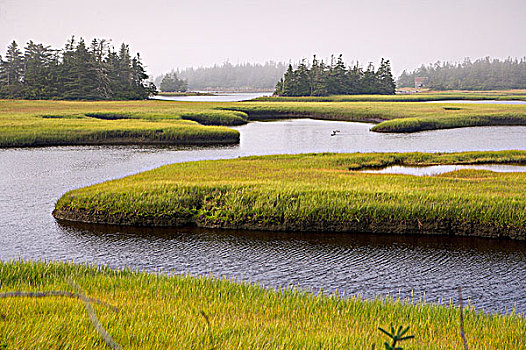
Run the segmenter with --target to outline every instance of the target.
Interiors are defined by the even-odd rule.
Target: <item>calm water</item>
[[[370,133],[368,124],[307,120],[250,123],[238,128],[241,132],[241,145],[212,148],[140,147],[55,147],[31,149],[0,149],[0,258],[59,260],[105,264],[117,267],[128,266],[148,271],[181,272],[231,277],[259,282],[270,287],[296,285],[313,291],[359,293],[369,297],[398,293],[403,297],[425,298],[433,302],[454,298],[457,285],[461,285],[477,307],[497,312],[515,307],[522,313],[526,313],[526,242],[438,237],[292,234],[272,234],[259,232],[165,229],[148,229],[58,224],[51,215],[55,201],[67,190],[139,172],[169,163],[203,159],[234,158],[243,155],[324,151],[336,152],[397,151],[446,151],[526,149],[526,127],[489,127],[442,130],[403,135]],[[337,136],[331,137],[331,130],[342,130]]]
[[[361,170],[361,172],[382,174],[380,173],[389,174],[403,174],[419,176],[431,176],[454,171],[468,169],[483,170],[487,170],[495,172],[526,172],[526,166],[502,165],[491,164],[489,165],[447,165],[425,166],[391,166],[380,169]]]
[[[423,103],[456,103],[475,104],[526,104],[526,101],[514,100],[445,100],[441,101],[423,101]]]
[[[211,96],[161,96],[161,95],[152,97],[152,99],[164,100],[175,101],[198,102],[236,102],[249,100],[254,99],[258,97],[268,96],[272,95],[272,92],[262,92],[240,93],[234,92],[230,93],[222,92],[218,92]]]

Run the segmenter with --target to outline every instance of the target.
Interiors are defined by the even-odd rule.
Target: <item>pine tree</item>
[[[310,69],[310,96],[324,96],[328,94],[327,79],[327,74],[325,65],[323,61],[319,62],[314,54],[312,65]]]
[[[374,66],[371,61],[365,71],[364,71],[360,80],[360,85],[359,89],[361,94],[373,94],[377,93],[378,89],[379,89],[377,77]]]
[[[332,95],[346,94],[347,90],[347,70],[344,62],[343,61],[343,57],[340,53],[337,60],[335,65],[331,64],[329,72],[328,93]]]
[[[290,63],[284,75],[283,79],[283,83],[281,95],[284,96],[294,96],[294,87],[296,83],[295,82],[295,74],[291,64]],[[281,93],[278,91],[275,92],[279,95]]]
[[[99,95],[97,90],[98,84],[96,73],[91,55],[87,48],[83,39],[81,38],[75,48],[72,51],[72,46],[67,47],[68,51],[64,53],[63,71],[64,88],[62,96],[65,99],[77,99],[94,100],[101,99],[104,97]],[[73,45],[73,40],[70,44]]]
[[[107,54],[109,49],[107,43],[105,39],[93,39],[89,49],[90,57],[90,65],[93,72],[96,83],[96,95],[101,99],[110,99],[112,95],[111,84],[108,73],[108,63],[106,59]]]
[[[376,93],[381,94],[395,94],[396,86],[392,74],[389,60],[384,60],[382,57],[380,65],[377,72],[376,71],[376,76],[378,80],[378,88]]]
[[[160,90],[166,92],[182,92],[187,91],[188,85],[187,81],[183,79],[179,79],[176,72],[172,71],[172,72],[165,75],[162,80],[160,84]]]
[[[58,96],[58,91],[57,70],[58,60],[56,54],[49,47],[42,44],[36,44],[32,41],[28,41],[23,58],[24,63],[23,92],[24,98],[33,99],[43,99]]]

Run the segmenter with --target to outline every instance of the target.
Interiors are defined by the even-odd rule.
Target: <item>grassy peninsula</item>
[[[401,344],[407,349],[462,349],[462,341],[459,335],[459,321],[458,310],[455,306],[418,304],[419,301],[381,300],[364,301],[358,297],[320,296],[296,290],[274,291],[250,283],[201,277],[173,276],[60,263],[22,262],[0,262],[0,293],[19,291],[31,292],[62,291],[74,292],[66,281],[69,277],[82,288],[88,297],[95,298],[107,304],[93,306],[101,325],[119,345],[126,349],[261,349],[265,348],[308,349],[370,349],[374,343],[376,349],[381,349],[386,338],[377,327],[387,328],[391,325],[410,325],[410,333],[416,337]],[[106,345],[93,328],[80,299],[60,296],[42,298],[26,297],[0,298],[0,346],[6,349],[108,349]],[[526,335],[526,321],[523,315],[511,314],[501,315],[483,314],[467,307],[464,311],[464,327],[470,349],[522,349]]]
[[[390,165],[481,164],[495,163],[526,164],[526,151],[502,151],[435,154],[418,153],[326,154],[288,155],[243,158],[232,160],[204,161],[169,165],[132,176],[68,192],[56,204],[54,216],[59,219],[97,223],[148,226],[177,226],[192,225],[223,228],[308,231],[355,232],[381,232],[423,234],[449,234],[526,239],[526,173],[498,173],[476,170],[463,170],[435,176],[418,177],[406,175],[369,174],[358,171],[367,168],[377,168]]]
[[[111,144],[222,144],[239,142],[239,132],[224,126],[246,123],[246,116],[243,112],[215,110],[210,104],[175,103],[163,101],[107,101],[89,102],[67,101],[38,101],[4,100],[0,102],[0,147],[49,146],[64,145]]]
[[[239,132],[227,127],[244,124],[251,120],[259,120],[307,117],[321,119],[377,123],[371,130],[378,132],[405,132],[474,126],[505,125],[526,125],[526,105],[434,104],[411,102],[244,102],[236,103],[155,101],[99,101],[95,102],[0,100],[0,147],[16,147],[103,144],[226,144],[239,142]]]
[[[238,110],[248,114],[250,120],[258,120],[305,117],[328,120],[335,120],[376,123],[371,131],[382,132],[407,132],[475,126],[514,125],[526,125],[526,105],[480,104],[465,104],[435,103],[431,104],[416,102],[292,102],[245,102],[231,105],[225,108],[229,110]]]
[[[258,97],[256,101],[277,102],[372,102],[413,102],[436,101],[459,100],[478,100],[482,101],[487,100],[518,101],[526,101],[526,90],[494,90],[492,91],[480,91],[476,92],[460,91],[446,91],[440,92],[434,91],[430,91],[415,93],[401,93],[394,95],[342,95],[320,96],[302,96],[298,97],[278,96]]]

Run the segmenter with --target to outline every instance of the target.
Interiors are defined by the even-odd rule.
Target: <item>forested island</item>
[[[424,64],[419,68],[411,72],[403,71],[397,82],[398,87],[427,87],[436,90],[490,90],[513,89],[526,89],[526,58],[516,59],[509,58],[505,60],[493,59],[486,57],[473,62],[468,58],[461,63],[439,62],[425,66]]]
[[[340,55],[335,61],[332,57],[330,64],[326,64],[323,60],[319,60],[314,56],[312,64],[308,65],[305,60],[301,61],[295,70],[290,64],[284,76],[277,84],[275,90],[275,95],[282,96],[316,96],[339,95],[372,94],[382,94],[387,95],[395,93],[396,85],[393,78],[389,60],[382,59],[379,67],[377,71],[371,62],[364,71],[357,62],[353,67],[347,67],[343,60],[343,56]]]
[[[129,46],[123,43],[118,51],[109,45],[109,41],[102,39],[93,39],[89,45],[81,38],[78,42],[73,36],[66,44],[63,49],[54,49],[43,44],[37,44],[30,40],[22,51],[15,40],[8,46],[5,58],[0,57],[0,98],[19,99],[52,99],[75,100],[144,100],[157,91],[155,85],[147,81],[148,77],[146,73],[139,52],[134,57],[130,53]]]

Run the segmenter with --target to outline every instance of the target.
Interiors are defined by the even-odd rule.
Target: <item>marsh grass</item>
[[[260,120],[294,118],[303,118],[307,117],[325,120],[335,120],[373,123],[377,124],[370,130],[378,132],[414,132],[418,131],[476,126],[507,125],[526,125],[526,105],[482,104],[429,104],[409,102],[258,102],[244,102],[218,108],[243,111],[249,115],[249,120]]]
[[[498,173],[476,170],[462,170],[435,176],[420,177],[408,175],[362,173],[356,170],[394,165],[483,164],[526,164],[526,151],[501,151],[434,154],[428,153],[315,154],[250,157],[228,160],[193,162],[169,165],[132,176],[68,192],[57,202],[54,215],[60,219],[100,223],[149,226],[179,226],[190,225],[242,229],[260,229],[292,231],[379,232],[425,234],[451,234],[526,239],[526,173]]]
[[[224,126],[240,125],[252,120],[312,117],[319,119],[380,123],[371,129],[380,132],[412,132],[424,130],[487,125],[526,125],[526,105],[482,105],[472,104],[463,106],[401,102],[245,102],[239,103],[152,101],[73,102],[69,101],[37,101],[1,100],[0,105],[0,147],[13,147],[100,144],[203,144],[212,143],[219,144],[239,142],[239,132]]]
[[[385,95],[343,95],[321,96],[288,97],[278,96],[258,97],[255,101],[276,102],[290,102],[294,101],[301,102],[416,102],[433,101],[456,100],[519,100],[526,101],[526,90],[505,90],[503,91],[469,92],[448,91],[442,92],[428,92],[407,94]]]
[[[161,144],[174,144],[235,143],[239,142],[239,132],[222,126],[207,126],[203,125],[235,125],[240,124],[244,116],[243,112],[215,110],[206,104],[199,105],[184,103],[166,103],[162,101],[93,102],[43,101],[27,101],[5,100],[0,102],[0,147],[44,146],[59,145],[103,144],[140,144],[144,143]]]
[[[392,324],[408,324],[416,338],[406,341],[407,349],[460,349],[463,343],[458,335],[458,309],[452,305],[413,304],[412,300],[385,299],[363,300],[357,296],[316,295],[293,288],[275,291],[252,283],[206,277],[172,276],[73,264],[13,261],[0,263],[1,292],[17,290],[34,291],[69,289],[66,279],[72,278],[85,289],[86,294],[117,306],[121,310],[118,314],[102,306],[94,306],[101,324],[123,349],[370,349],[374,343],[379,350],[385,339],[377,329]],[[0,338],[5,349],[105,349],[106,345],[92,327],[81,302],[70,298],[51,297],[43,299],[19,298],[0,299]],[[521,314],[485,314],[466,307],[464,311],[464,325],[471,349],[523,349],[526,332],[526,321]]]

